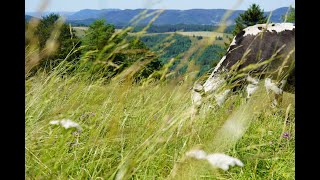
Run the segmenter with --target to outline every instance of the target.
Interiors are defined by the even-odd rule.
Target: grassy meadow
[[[239,179],[243,180],[252,179],[295,179],[295,103],[294,94],[284,93],[283,103],[277,108],[271,108],[272,95],[267,93],[262,82],[257,92],[247,101],[245,91],[232,92],[230,96],[222,106],[218,106],[214,100],[207,100],[196,115],[191,102],[191,94],[193,85],[196,80],[195,75],[200,68],[190,62],[186,73],[179,79],[165,79],[167,71],[171,61],[164,65],[161,71],[161,79],[137,83],[128,78],[121,79],[117,76],[108,82],[103,78],[93,78],[91,73],[82,69],[69,74],[67,70],[75,65],[65,60],[50,71],[39,69],[31,76],[26,77],[25,104],[25,179],[159,179],[172,179],[176,180],[195,179]],[[207,161],[194,159],[186,156],[186,152],[194,149],[202,149],[209,153],[223,153],[239,159],[244,163],[243,167],[235,166],[226,171],[211,166]],[[49,124],[52,120],[69,119],[79,124],[83,130],[73,128],[66,129],[57,125]],[[190,57],[193,53],[209,43],[208,39],[195,43],[183,56]],[[213,36],[219,35],[214,32],[178,32],[188,36]],[[127,67],[128,72],[138,66]],[[78,35],[83,33],[83,29],[78,28]]]
[[[129,83],[123,83],[105,84],[78,76],[61,78],[58,74],[47,75],[40,74],[26,81],[26,179],[196,179],[200,178],[219,179],[294,179],[294,95],[285,93],[283,106],[276,110],[269,108],[270,100],[265,92],[256,96],[259,106],[266,106],[255,113],[251,109],[242,109],[251,103],[245,102],[241,94],[234,94],[223,107],[203,108],[197,116],[192,116],[190,93],[190,84],[160,83],[154,83],[144,86],[133,85]],[[240,159],[244,163],[244,167],[234,167],[225,172],[211,167],[208,163],[185,157],[185,153],[192,148],[201,148],[209,152],[221,152]],[[243,136],[235,142],[220,141],[219,131],[234,111],[237,118],[241,118],[241,113],[253,114],[245,120],[250,122]],[[65,118],[70,119],[80,124],[83,129],[80,133],[73,129],[67,130],[57,126],[49,125],[50,121]],[[283,132],[289,132],[290,138],[283,138]]]

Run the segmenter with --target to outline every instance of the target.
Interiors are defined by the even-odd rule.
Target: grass
[[[191,99],[191,90],[193,83],[194,69],[190,68],[184,77],[184,81],[158,81],[140,85],[125,81],[120,83],[115,80],[107,83],[102,79],[92,81],[89,74],[76,73],[72,75],[67,75],[62,68],[68,67],[62,64],[50,72],[39,71],[33,76],[26,78],[25,105],[25,179],[178,179],[244,179],[295,179],[295,100],[293,94],[285,93],[282,105],[278,108],[270,108],[272,99],[262,86],[251,99],[247,101],[242,91],[234,92],[221,108],[212,101],[206,102],[197,115],[193,115]],[[238,158],[244,163],[244,167],[232,167],[227,172],[212,167],[206,162],[185,157],[186,152],[192,149],[202,149],[209,153],[219,152]],[[65,129],[59,126],[49,125],[51,120],[69,119],[80,124],[83,131],[79,132],[74,129]],[[210,39],[200,41],[184,54],[187,56],[211,43]],[[283,133],[288,133],[290,137],[284,137]]]
[[[265,92],[256,101],[262,102],[260,108],[256,113],[252,113],[252,108],[245,108],[257,103],[246,102],[240,93],[232,96],[223,107],[203,108],[198,115],[193,118],[191,113],[190,84],[177,85],[173,83],[153,83],[143,86],[134,85],[125,82],[121,84],[116,83],[106,84],[101,81],[91,81],[80,76],[65,77],[61,78],[57,72],[49,75],[40,73],[26,81],[26,179],[155,179],[294,179],[294,96],[290,94],[285,94],[283,106],[277,109],[273,109],[268,106],[270,100]],[[243,168],[235,167],[226,172],[213,168],[205,162],[199,160],[189,159],[184,156],[185,152],[198,146],[209,152],[221,152],[238,158],[245,164]],[[249,122],[247,129],[242,137],[226,146],[226,142],[221,142],[221,136],[220,132],[224,124],[232,114],[239,115],[238,111],[253,115],[245,119]],[[80,124],[84,130],[76,136],[73,130],[66,130],[60,127],[49,125],[50,120],[68,118]],[[284,131],[290,134],[290,138],[281,138]],[[292,104],[288,111],[286,119],[286,108]],[[119,178],[122,173],[123,177]]]

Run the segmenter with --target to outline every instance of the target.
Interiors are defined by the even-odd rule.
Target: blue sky
[[[260,7],[266,11],[274,10],[274,9],[291,5],[294,7],[294,0],[242,0],[242,2],[238,7],[234,7],[238,0],[50,0],[46,11],[78,11],[82,9],[107,9],[109,8],[126,9],[149,8],[156,9],[162,8],[167,9],[183,9],[181,10],[198,8],[201,9],[239,9],[244,10],[248,8],[250,4],[255,3],[260,5]],[[37,10],[39,5],[45,0],[25,0],[25,12],[33,12]]]

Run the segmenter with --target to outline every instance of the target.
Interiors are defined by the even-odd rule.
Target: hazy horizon
[[[159,10],[156,8],[139,8],[131,9],[125,8],[127,9],[113,8],[104,8],[98,9],[84,8],[86,9],[82,9],[75,11],[44,11],[45,13],[52,12],[61,12],[70,13],[77,12],[83,10],[106,10],[110,9],[121,10],[133,10],[144,9],[155,10]],[[212,10],[221,9],[225,9],[227,8],[212,8],[208,9],[204,8],[193,8],[191,9],[164,9],[167,10],[181,10],[179,11],[193,10],[197,9],[202,10]],[[272,10],[275,10],[276,9],[290,7],[288,6],[282,6],[284,7],[279,7]],[[24,11],[27,13],[36,13],[36,11]],[[233,9],[236,10],[247,10],[245,9]],[[230,10],[230,9],[226,9],[228,10]]]
[[[156,9],[179,10],[202,9],[225,9],[242,10],[246,10],[251,4],[255,3],[259,5],[264,11],[271,11],[283,7],[288,7],[291,5],[295,8],[295,0],[267,0],[269,1],[261,0],[241,0],[243,1],[235,0],[224,1],[218,0],[197,0],[197,3],[191,0],[177,0],[173,1],[169,0],[134,0],[136,1],[128,0],[119,0],[115,1],[107,0],[67,0],[69,1],[61,0],[51,0],[44,12],[75,12],[86,9],[96,10],[109,9],[118,9],[122,10],[129,9]],[[25,0],[25,12],[36,12],[43,0]],[[242,2],[241,3],[237,5],[238,2]]]

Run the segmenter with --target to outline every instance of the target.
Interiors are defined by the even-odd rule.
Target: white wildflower
[[[59,123],[59,120],[52,120],[54,121],[50,121],[49,124],[54,125],[59,125],[60,121]]]
[[[60,124],[66,129],[68,129],[74,127],[79,129],[80,128],[81,128],[79,124],[68,119],[64,119],[60,121]]]
[[[61,119],[63,120],[58,121],[60,120],[56,120],[50,121],[50,123],[48,124],[55,125],[59,125],[59,124],[66,129],[73,128],[77,128],[78,130],[82,130],[81,126],[77,123],[72,121],[69,119]]]
[[[275,93],[277,94],[281,94],[282,93],[282,89],[281,89],[278,87],[277,86],[274,82],[273,84],[270,78],[266,78],[265,81],[265,86],[267,91],[271,90]]]
[[[206,158],[208,161],[212,166],[216,166],[226,171],[227,169],[228,171],[230,165],[231,166],[237,165],[242,167],[243,165],[243,164],[239,159],[235,158],[232,157],[227,155],[218,153],[213,153],[215,154],[209,154]]]
[[[233,166],[237,165],[241,167],[243,166],[243,164],[239,159],[223,154],[219,153],[215,153],[207,155],[207,154],[205,151],[201,150],[191,150],[186,153],[186,157],[187,156],[201,160],[207,160],[212,166],[220,168],[226,171],[227,170],[229,169],[229,166]]]

